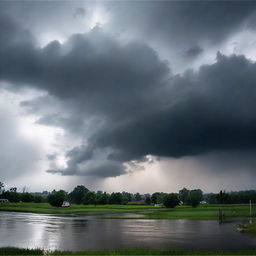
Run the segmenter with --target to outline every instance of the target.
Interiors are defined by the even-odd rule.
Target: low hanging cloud
[[[66,153],[67,168],[47,170],[48,172],[66,175],[85,175],[101,177],[112,177],[128,173],[125,163],[132,161],[146,161],[145,156],[149,154],[164,157],[179,157],[199,155],[214,151],[247,150],[255,150],[256,134],[256,118],[254,111],[256,104],[256,64],[242,56],[227,56],[217,53],[215,64],[201,66],[198,71],[188,71],[180,75],[173,75],[167,61],[161,59],[153,48],[140,41],[124,43],[105,33],[103,29],[96,27],[88,33],[72,35],[64,44],[54,41],[42,48],[35,47],[32,34],[5,18],[3,27],[0,31],[2,37],[7,36],[0,51],[2,66],[0,73],[0,80],[12,82],[18,88],[26,86],[45,91],[53,98],[62,103],[62,112],[44,113],[38,106],[39,123],[62,127],[66,132],[74,133],[84,141]],[[38,101],[22,103],[24,107],[40,105],[42,101],[42,96]],[[47,105],[47,96],[44,101]]]

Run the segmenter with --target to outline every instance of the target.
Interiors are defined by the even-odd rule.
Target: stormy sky
[[[0,35],[1,39],[0,56],[0,136],[1,140],[0,155],[0,179],[7,186],[28,187],[30,191],[61,189],[69,190],[77,184],[83,184],[93,190],[144,192],[175,192],[183,187],[200,188],[206,192],[215,192],[221,189],[230,190],[255,189],[256,165],[256,2],[251,1],[11,1],[2,1],[0,5]]]

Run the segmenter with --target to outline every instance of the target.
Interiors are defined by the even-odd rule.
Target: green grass
[[[195,208],[188,206],[179,206],[175,208],[170,209],[158,207],[143,205],[100,205],[96,206],[92,205],[77,205],[73,204],[68,208],[61,208],[53,207],[47,203],[8,203],[4,204],[0,204],[0,211],[27,212],[34,213],[57,214],[90,214],[133,213],[140,213],[144,215],[137,218],[150,219],[187,219],[198,220],[219,219],[219,208],[225,209],[225,216],[229,218],[242,217],[249,217],[249,205],[201,205]],[[107,217],[110,218],[115,218],[122,219],[128,217],[118,216]],[[255,211],[253,217],[256,217]]]
[[[256,222],[253,223],[248,225],[248,234],[249,234],[256,237]]]
[[[226,217],[230,218],[243,217],[249,217],[249,206],[247,205],[200,205],[200,206],[193,208],[195,207],[185,206],[179,206],[175,208],[171,209],[165,209],[167,208],[159,209],[158,209],[154,211],[147,210],[149,211],[145,212],[145,217],[149,219],[185,219],[200,220],[207,219],[205,220],[212,219],[218,219],[219,217],[219,209],[225,209],[224,213]],[[254,216],[256,216],[255,214],[254,212]]]
[[[40,249],[27,249],[23,248],[9,247],[2,247],[4,248],[0,248],[0,255],[44,255],[44,250]]]
[[[0,248],[0,255],[56,255],[112,255],[256,255],[256,250],[246,250],[234,252],[225,251],[221,250],[211,251],[180,250],[178,249],[158,250],[136,249],[129,249],[107,250],[91,250],[71,252],[72,251],[46,251],[39,249],[22,249],[10,247],[6,247],[4,248]]]
[[[256,222],[249,224],[245,224],[243,223],[239,224],[238,228],[242,231],[240,232],[245,232],[245,233],[254,237],[256,237]]]
[[[72,204],[69,208],[53,207],[47,203],[2,203],[0,206],[0,211],[24,212],[34,213],[55,214],[92,214],[115,213],[134,213],[143,211],[156,208],[154,206],[140,205],[96,205],[98,206],[90,205],[80,205]]]

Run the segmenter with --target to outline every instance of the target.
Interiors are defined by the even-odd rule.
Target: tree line
[[[16,187],[11,188],[8,190],[4,190],[4,184],[0,181],[0,198],[8,199],[11,202],[34,202],[38,203],[43,202],[47,202],[56,207],[62,206],[64,200],[74,204],[95,205],[118,204],[148,204],[163,205],[167,207],[174,207],[178,205],[184,204],[196,207],[202,202],[212,204],[230,204],[247,203],[251,200],[256,203],[256,190],[241,191],[228,193],[222,190],[218,193],[208,193],[204,194],[201,189],[195,189],[191,190],[184,188],[177,193],[172,193],[156,192],[152,194],[145,194],[143,195],[139,193],[134,194],[127,192],[117,192],[109,193],[100,191],[94,192],[82,185],[77,186],[69,193],[63,190],[58,191],[54,190],[50,193],[46,191],[42,193],[29,193],[25,191],[18,193]]]

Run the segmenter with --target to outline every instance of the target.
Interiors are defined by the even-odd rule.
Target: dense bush
[[[57,191],[54,191],[50,194],[49,194],[47,198],[49,203],[53,206],[57,207],[61,207],[65,198],[65,191],[61,190]]]
[[[91,204],[95,204],[95,205],[97,204],[96,197],[95,193],[91,191],[89,191],[85,193],[83,199],[83,203],[88,205]]]
[[[151,205],[151,200],[150,196],[147,196],[145,200],[145,203],[149,205],[150,203]]]
[[[68,198],[72,203],[79,204],[83,203],[84,199],[84,195],[89,191],[85,186],[81,185],[78,186],[77,185],[71,193],[69,193]]]
[[[119,192],[115,193],[112,193],[110,196],[109,200],[109,204],[122,204],[123,202],[123,198],[121,193]]]
[[[180,202],[177,195],[173,193],[172,193],[165,195],[163,199],[163,205],[168,208],[173,208],[178,205],[179,205],[179,201]]]
[[[33,202],[34,201],[36,203],[40,203],[44,200],[42,200],[42,196],[38,195],[35,195],[34,198]]]
[[[20,196],[20,200],[23,202],[33,202],[34,200],[34,196],[32,194],[28,193],[21,193]]]
[[[2,193],[1,198],[3,198],[7,199],[11,202],[19,202],[20,200],[20,194],[16,192],[4,191],[6,192]]]
[[[196,190],[191,190],[190,189],[188,198],[186,202],[187,204],[192,206],[195,207],[199,205],[203,198],[203,192],[199,189],[194,189]]]

